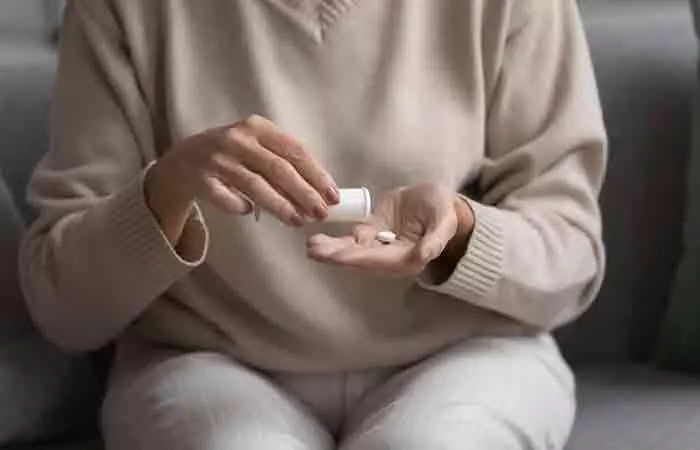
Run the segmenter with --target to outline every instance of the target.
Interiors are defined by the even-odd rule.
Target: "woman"
[[[573,380],[548,331],[577,317],[592,301],[603,275],[603,253],[597,196],[604,170],[605,136],[589,58],[575,0],[413,0],[409,1],[297,0],[224,0],[188,1],[76,0],[69,4],[62,38],[53,148],[34,174],[29,196],[42,213],[22,249],[24,284],[33,315],[47,336],[66,349],[86,352],[118,339],[118,351],[102,416],[107,449],[482,449],[562,449],[570,429],[575,409]],[[323,222],[341,187],[368,186],[380,199],[373,218],[349,231]],[[380,228],[397,232],[400,241],[384,247],[373,238]],[[268,213],[258,222],[247,216],[254,204]]]

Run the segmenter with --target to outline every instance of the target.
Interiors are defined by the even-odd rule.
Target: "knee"
[[[312,420],[281,392],[261,377],[249,370],[218,357],[193,355],[172,359],[139,372],[138,376],[128,378],[110,387],[102,412],[102,428],[107,450],[226,450],[263,448],[273,450],[327,450],[331,448],[330,438],[316,422]]]
[[[340,447],[340,450],[404,450],[447,449],[457,448],[457,446],[447,447],[439,442],[449,439],[445,436],[437,436],[425,429],[419,430],[407,427],[396,427],[382,426],[382,427],[369,430],[351,437]]]
[[[475,411],[471,408],[464,408],[470,411],[462,411],[458,418],[446,411],[430,416],[422,414],[411,417],[406,415],[385,417],[367,424],[347,438],[340,450],[421,450],[430,449],[453,450],[505,450],[554,449],[558,448],[552,445],[542,446],[533,441],[526,432],[508,421],[480,411]]]

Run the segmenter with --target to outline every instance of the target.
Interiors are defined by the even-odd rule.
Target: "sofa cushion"
[[[16,259],[17,246],[23,230],[23,224],[2,178],[0,178],[0,269],[0,373],[0,418],[0,444],[9,442],[24,441],[63,434],[70,427],[82,427],[90,420],[86,414],[78,414],[77,403],[85,403],[85,397],[70,398],[74,392],[81,393],[91,386],[85,384],[85,373],[89,369],[84,362],[63,356],[37,335],[24,309],[17,280]],[[89,408],[95,408],[93,399]]]
[[[29,442],[93,432],[96,414],[101,395],[99,379],[88,360],[63,354],[44,340],[36,331],[25,310],[19,287],[17,272],[17,252],[19,243],[30,213],[23,200],[26,181],[33,166],[41,155],[46,151],[49,102],[55,58],[49,48],[37,44],[3,43],[0,48],[0,446],[10,443]]]
[[[673,368],[696,371],[700,374],[700,236],[698,232],[700,228],[700,114],[698,109],[700,105],[700,92],[696,91],[695,98],[694,139],[687,183],[688,189],[684,242],[684,254],[677,274],[669,311],[665,324],[657,356],[663,366]],[[700,31],[700,0],[692,0],[693,10],[695,15],[696,32]]]
[[[29,222],[33,217],[33,213],[25,203],[25,187],[33,168],[47,149],[49,138],[50,101],[56,62],[55,50],[47,44],[21,40],[17,41],[0,41],[0,172],[4,176],[15,203],[23,217]]]
[[[100,397],[100,385],[92,367],[86,359],[64,355],[44,340],[35,330],[25,310],[17,280],[16,256],[19,240],[23,231],[23,224],[3,179],[0,180],[0,397],[0,445],[15,442],[27,442],[69,435],[83,434],[94,428],[95,414]]]
[[[567,450],[687,450],[700,448],[700,378],[664,372],[641,366],[600,366],[587,368],[578,374],[579,414]]]
[[[696,44],[687,0],[582,0],[582,9],[600,87],[603,106],[610,137],[610,159],[606,183],[601,197],[608,262],[606,278],[600,296],[588,313],[570,328],[561,332],[559,336],[567,356],[571,361],[606,362],[648,359],[655,345],[682,247],[683,212],[686,187],[685,176],[690,146],[690,123],[695,77]]]
[[[62,0],[0,0],[0,37],[6,38],[12,36],[16,36],[20,35],[24,38],[46,39],[52,36],[58,25],[63,2]]]

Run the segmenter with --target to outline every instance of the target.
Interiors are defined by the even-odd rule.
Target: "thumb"
[[[450,214],[446,214],[429,228],[416,247],[417,255],[420,260],[426,263],[434,260],[439,257],[455,234],[457,229],[457,218]]]

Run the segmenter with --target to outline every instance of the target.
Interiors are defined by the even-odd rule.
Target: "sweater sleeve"
[[[425,287],[469,302],[538,328],[551,329],[574,319],[588,307],[598,292],[604,273],[604,249],[601,237],[601,219],[597,199],[606,166],[606,136],[590,57],[575,0],[515,0],[514,27],[505,44],[499,72],[491,93],[486,129],[486,159],[476,186],[478,200],[468,199],[475,214],[475,225],[466,254],[447,281],[439,285],[424,283]]]
[[[38,166],[30,182],[28,193],[29,201],[39,210],[39,217],[27,233],[20,254],[20,266],[23,288],[30,312],[43,333],[56,344],[68,350],[83,351],[99,348],[114,338],[175,282],[203,261],[209,235],[196,206],[176,250],[170,245],[146,203],[142,183],[149,162],[156,154],[149,109],[143,99],[117,19],[108,0],[73,0],[68,6],[61,38],[61,48],[55,96],[53,132],[51,149]]]

